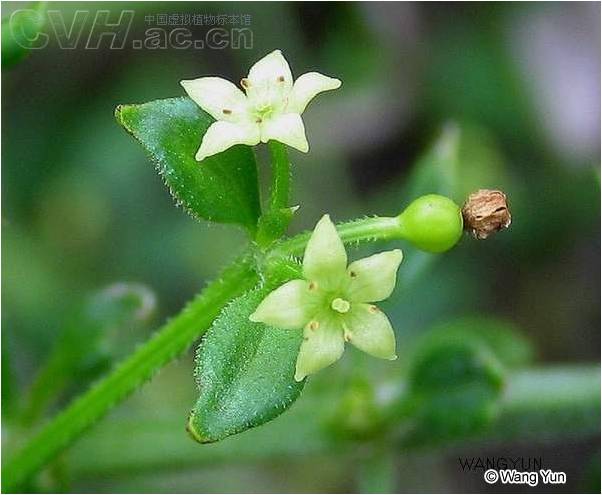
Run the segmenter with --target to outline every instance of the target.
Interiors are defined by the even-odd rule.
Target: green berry
[[[452,248],[460,239],[463,229],[463,221],[460,207],[448,198],[434,194],[430,194],[421,197],[412,202],[398,217],[400,222],[403,237],[422,250],[437,253],[443,252]]]

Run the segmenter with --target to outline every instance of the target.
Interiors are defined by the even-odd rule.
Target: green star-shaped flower
[[[402,260],[402,252],[398,249],[377,254],[354,262],[347,266],[347,256],[343,243],[328,215],[324,215],[316,226],[306,247],[303,262],[303,279],[289,281],[267,295],[250,318],[253,322],[260,322],[283,329],[303,329],[304,337],[297,360],[295,378],[299,381],[338,360],[344,351],[344,343],[349,342],[361,350],[375,357],[392,360],[396,359],[394,332],[388,319],[373,303],[389,298],[395,286],[397,270]]]

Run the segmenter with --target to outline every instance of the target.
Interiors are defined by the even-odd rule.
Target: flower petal
[[[350,280],[346,295],[349,300],[355,302],[376,302],[384,300],[390,296],[395,286],[397,270],[402,260],[403,255],[401,250],[397,249],[395,250],[379,253],[356,261],[350,264],[347,270]]]
[[[311,298],[309,295],[308,282],[301,280],[291,280],[268,294],[249,318],[252,322],[261,322],[274,327],[286,329],[299,329],[304,327],[308,322],[315,312],[312,311]]]
[[[272,139],[293,147],[303,152],[307,152],[310,148],[306,138],[304,126],[301,117],[297,114],[290,113],[288,114],[280,115],[265,121],[261,126],[261,138],[262,142],[267,142]]]
[[[326,289],[336,289],[340,288],[341,283],[347,279],[345,272],[347,261],[347,255],[343,244],[329,215],[324,215],[317,224],[310,238],[306,247],[303,262],[303,275],[308,280],[314,281],[320,285],[324,285]]]
[[[192,80],[183,80],[179,82],[191,99],[205,111],[217,120],[224,120],[237,122],[247,118],[247,102],[245,94],[232,83],[224,79],[217,77],[204,77]]]
[[[282,54],[280,50],[274,50],[254,64],[249,71],[248,78],[252,87],[258,87],[271,86],[275,84],[281,84],[284,89],[288,92],[292,86],[292,74],[288,63]]]
[[[335,78],[328,77],[317,72],[310,72],[300,76],[294,83],[292,90],[289,96],[289,102],[287,107],[287,111],[293,112],[301,114],[305,109],[310,101],[318,94],[322,92],[337,89],[341,86],[341,81]]]
[[[207,157],[223,151],[237,144],[254,145],[259,143],[260,139],[260,133],[258,125],[251,123],[236,123],[217,121],[211,125],[203,137],[201,145],[195,157],[198,162]]]
[[[371,355],[379,358],[393,360],[397,358],[395,351],[395,335],[391,325],[386,315],[375,306],[366,304],[353,304],[350,312],[346,315],[344,319],[346,327],[346,340],[359,349]]]
[[[304,339],[301,345],[296,365],[295,380],[300,381],[304,379],[307,375],[312,374],[330,365],[335,362],[342,356],[344,349],[344,344],[343,329],[335,318],[328,318],[320,319],[318,318],[308,324],[304,330]]]

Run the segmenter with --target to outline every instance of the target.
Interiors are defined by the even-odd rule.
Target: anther
[[[369,312],[373,313],[377,313],[379,311],[378,307],[374,305],[370,305],[368,309]]]
[[[349,329],[345,323],[343,323],[343,334],[345,342],[350,342],[352,339],[352,335]]]
[[[228,115],[232,114],[232,110],[228,109],[223,109],[223,114]]]
[[[318,287],[317,283],[316,283],[312,281],[309,284],[308,289],[312,291],[317,289]]]
[[[351,272],[350,270],[349,275],[351,278],[355,278],[357,276],[356,272],[352,271]]]
[[[278,82],[284,82],[285,80],[284,76],[279,76],[277,79]]]
[[[240,84],[244,89],[248,89],[251,85],[249,79],[245,78],[243,78],[242,80],[241,78]]]
[[[314,320],[315,321],[311,321],[309,325],[310,330],[314,331],[318,329],[320,325],[319,322]]]

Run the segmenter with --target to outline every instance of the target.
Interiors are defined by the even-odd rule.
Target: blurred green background
[[[599,491],[599,404],[559,422],[553,418],[559,403],[574,404],[572,380],[588,374],[599,387],[600,333],[600,11],[599,3],[240,3],[198,2],[49,3],[70,26],[77,9],[89,11],[88,24],[98,9],[110,9],[113,22],[125,8],[136,11],[125,49],[113,50],[104,41],[100,49],[61,49],[48,26],[50,44],[2,71],[2,407],[4,456],[21,443],[29,433],[149,335],[241,251],[245,236],[237,228],[199,223],[177,208],[140,147],[114,122],[115,106],[183,95],[179,80],[213,74],[239,81],[254,61],[275,48],[282,49],[296,76],[313,69],[342,79],[342,89],[322,96],[303,114],[312,153],[290,152],[294,167],[294,202],[301,206],[290,232],[311,228],[324,211],[339,221],[367,214],[396,215],[414,196],[434,190],[433,177],[420,171],[432,147],[454,146],[459,156],[453,198],[460,203],[476,187],[502,188],[508,195],[514,220],[510,229],[483,243],[466,236],[455,250],[434,258],[406,248],[398,288],[385,306],[398,334],[399,362],[382,364],[349,351],[337,369],[329,368],[312,381],[290,412],[260,428],[211,446],[196,445],[184,432],[186,416],[194,402],[193,349],[116,408],[63,455],[28,489],[85,492],[220,492],[469,491],[497,490],[483,483],[482,472],[462,472],[457,457],[502,456],[542,457],[546,466],[567,472],[568,484],[558,491]],[[505,368],[544,369],[559,362],[549,403],[533,403],[506,416],[504,388],[486,385],[496,399],[478,399],[497,410],[456,429],[451,419],[475,413],[463,399],[433,403],[444,418],[427,417],[411,439],[398,444],[399,428],[408,428],[403,415],[374,420],[388,388],[420,372],[419,348],[438,335],[459,331],[467,342],[489,332],[512,335],[505,351],[493,346]],[[131,41],[158,24],[149,17],[172,13],[250,15],[252,49],[133,49]],[[188,26],[196,40],[207,36],[208,26]],[[2,3],[3,18],[27,4]],[[510,430],[526,418],[531,437]],[[526,387],[539,388],[537,372],[525,375]],[[364,247],[350,255],[358,258],[368,252]]]

